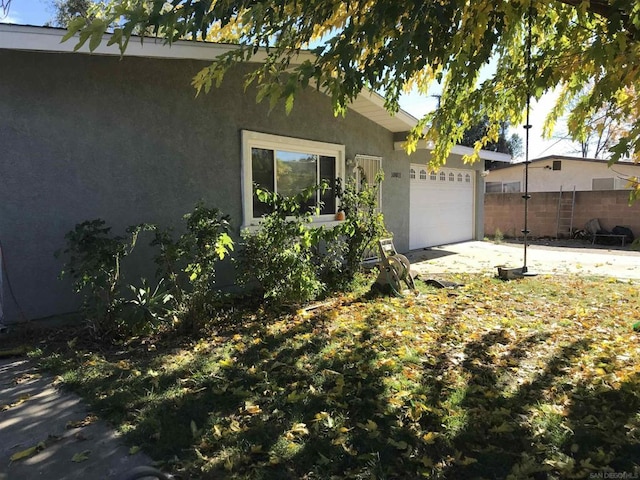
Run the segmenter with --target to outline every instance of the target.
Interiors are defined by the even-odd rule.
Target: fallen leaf
[[[17,401],[10,404],[7,404],[0,406],[0,411],[4,411],[14,407],[18,406],[23,403],[31,397],[31,395],[29,394],[25,394],[20,397]]]
[[[83,419],[82,420],[68,421],[65,427],[67,429],[71,429],[84,427],[94,423],[97,419],[96,415],[90,414]]]
[[[90,450],[86,450],[79,453],[77,453],[72,457],[71,461],[76,463],[80,463],[86,461],[91,453],[91,451]]]
[[[490,433],[508,433],[513,431],[514,427],[508,423],[507,422],[503,422],[500,426],[495,426],[490,429],[489,430]]]
[[[39,442],[38,444],[23,450],[14,454],[10,457],[10,461],[12,462],[25,459],[43,450],[46,446],[44,442]]]
[[[439,435],[437,432],[427,432],[422,436],[422,440],[426,443],[429,444],[433,444]]]

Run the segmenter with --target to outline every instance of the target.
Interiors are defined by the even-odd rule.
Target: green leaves
[[[256,187],[255,193],[259,200],[269,206],[270,213],[264,215],[257,231],[246,230],[242,233],[243,243],[239,263],[243,283],[258,280],[263,297],[278,305],[305,302],[313,299],[326,287],[319,277],[318,260],[318,251],[324,230],[309,225],[317,209],[309,209],[309,202],[321,187],[312,186],[291,197],[287,197]]]

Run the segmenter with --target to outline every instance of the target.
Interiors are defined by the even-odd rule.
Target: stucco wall
[[[102,218],[120,234],[126,226],[141,222],[152,222],[168,226],[181,224],[180,218],[201,199],[231,215],[237,234],[241,221],[241,151],[240,131],[244,129],[345,145],[347,160],[357,154],[382,155],[385,172],[401,171],[399,182],[388,174],[383,187],[383,203],[389,229],[395,233],[398,250],[408,249],[408,191],[401,182],[409,180],[404,160],[393,151],[393,134],[353,111],[344,118],[334,117],[328,97],[314,91],[297,97],[293,112],[287,117],[280,106],[269,112],[268,102],[256,105],[254,92],[244,93],[239,70],[227,76],[221,88],[196,98],[190,83],[194,74],[205,64],[197,61],[107,57],[76,54],[49,54],[0,50],[0,182],[0,232],[8,274],[17,298],[29,319],[76,310],[77,298],[70,293],[70,285],[57,279],[62,264],[52,253],[64,246],[64,234],[85,219]],[[15,307],[5,294],[7,321],[16,319]],[[217,277],[222,285],[233,281],[231,267]]]
[[[603,229],[610,230],[617,225],[628,226],[633,232],[636,237],[640,237],[640,201],[629,206],[629,193],[625,191],[617,191],[602,191],[576,192],[576,201],[574,211],[574,229],[584,229],[586,222],[594,218],[598,218]],[[521,237],[524,223],[524,201],[521,193],[491,193],[485,195],[484,207],[485,213],[485,231],[487,235],[494,235],[497,228],[506,236],[513,237]],[[528,227],[533,237],[556,237],[557,217],[559,194],[555,192],[540,192],[532,194],[529,203]]]

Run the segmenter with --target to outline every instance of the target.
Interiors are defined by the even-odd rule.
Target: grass
[[[233,310],[211,323],[210,329],[197,338],[139,339],[117,350],[101,352],[77,339],[57,347],[51,340],[35,354],[44,367],[57,373],[65,384],[87,398],[96,413],[111,420],[126,436],[127,440],[185,478],[280,479],[549,478],[603,478],[603,472],[640,472],[640,336],[631,329],[640,307],[638,285],[611,280],[576,277],[539,277],[505,283],[482,275],[449,278],[466,285],[453,290],[420,286],[421,295],[395,298],[369,296],[364,290],[337,298],[320,308],[280,314],[263,310]]]

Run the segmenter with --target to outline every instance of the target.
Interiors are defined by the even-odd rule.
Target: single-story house
[[[640,177],[640,165],[630,162],[619,162],[610,167],[606,159],[594,159],[566,156],[548,156],[532,160],[529,165],[528,188],[530,192],[544,192],[577,191],[624,190],[629,189],[628,177]],[[489,173],[485,180],[486,193],[503,193],[524,192],[525,163],[507,163],[497,164]]]
[[[220,87],[197,97],[191,83],[193,76],[211,60],[233,46],[179,40],[170,47],[152,39],[132,40],[124,57],[105,41],[92,55],[84,49],[73,53],[74,41],[60,42],[66,30],[40,27],[0,24],[0,180],[0,240],[2,244],[5,324],[18,320],[17,308],[6,293],[9,278],[16,299],[29,319],[75,311],[79,305],[67,281],[57,280],[63,263],[52,254],[64,246],[64,235],[80,222],[101,217],[119,234],[129,225],[150,222],[165,226],[180,226],[182,216],[200,200],[229,214],[237,237],[242,228],[256,223],[260,213],[253,205],[251,187],[260,175],[275,176],[276,158],[287,161],[301,155],[316,158],[316,177],[349,175],[358,164],[371,174],[381,167],[385,173],[380,204],[398,251],[483,237],[483,161],[467,166],[461,157],[470,150],[456,146],[445,168],[436,173],[428,172],[429,149],[425,143],[410,158],[401,146],[407,132],[417,120],[402,110],[392,117],[384,108],[381,96],[364,92],[351,106],[345,117],[334,117],[329,97],[312,89],[300,93],[289,116],[279,106],[270,111],[268,102],[256,103],[256,90],[242,88],[247,66],[239,66],[230,71]],[[331,226],[338,206],[330,203],[315,221]],[[234,283],[232,267],[216,277],[221,286]],[[481,157],[492,159],[501,155],[486,151]],[[261,163],[263,172],[253,166]]]

